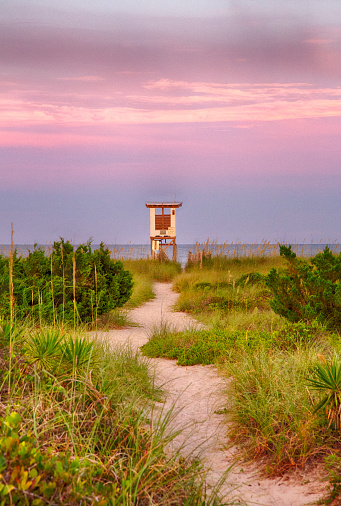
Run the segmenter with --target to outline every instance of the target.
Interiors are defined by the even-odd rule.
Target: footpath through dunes
[[[262,478],[256,465],[236,462],[236,448],[230,447],[226,432],[226,417],[219,413],[224,406],[227,386],[226,380],[219,376],[214,366],[177,366],[175,360],[151,359],[151,363],[155,368],[155,383],[163,388],[165,395],[165,403],[157,403],[162,413],[166,413],[174,406],[171,424],[171,429],[183,429],[172,443],[174,449],[179,449],[185,455],[199,455],[208,471],[208,485],[213,486],[218,483],[228,468],[233,465],[221,490],[222,495],[226,495],[226,502],[237,504],[254,504],[268,506],[300,506],[317,503],[325,490],[326,484],[319,479],[317,472],[305,474],[301,470],[279,479]],[[156,298],[131,311],[129,318],[139,326],[111,331],[105,335],[113,342],[122,345],[129,344],[133,349],[137,349],[146,342],[153,329],[162,323],[166,323],[180,330],[198,325],[196,321],[186,314],[172,311],[178,295],[172,291],[171,283],[155,283],[154,290]]]

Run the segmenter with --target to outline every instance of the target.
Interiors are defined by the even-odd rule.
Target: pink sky
[[[0,242],[9,243],[10,223],[14,223],[17,243],[48,242],[61,236],[79,241],[93,237],[95,241],[147,243],[148,239],[148,213],[143,205],[146,200],[177,199],[185,202],[178,215],[178,240],[182,243],[205,240],[256,242],[263,239],[302,242],[340,240],[339,216],[341,209],[339,191],[341,180],[341,19],[339,6],[332,0],[322,3],[314,0],[281,4],[274,0],[255,3],[250,0],[231,2],[203,0],[199,7],[175,1],[170,10],[156,2],[129,2],[119,9],[104,0],[100,7],[92,0],[71,3],[34,0],[4,0],[0,23],[0,115],[1,185]]]

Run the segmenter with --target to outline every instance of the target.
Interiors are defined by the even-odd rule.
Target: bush
[[[104,474],[100,464],[87,459],[75,458],[69,454],[53,455],[51,446],[47,451],[41,451],[37,446],[35,438],[30,432],[25,433],[25,427],[19,414],[13,412],[1,421],[0,436],[0,443],[1,455],[0,468],[2,480],[0,487],[1,504],[28,504],[39,505],[56,503],[73,504],[86,504],[90,503],[84,500],[84,496],[96,496],[101,500],[100,504],[107,504],[105,496],[115,496],[115,482],[106,485],[102,483]]]
[[[192,365],[201,364],[206,365],[214,363],[222,359],[229,359],[233,361],[233,357],[241,351],[249,353],[259,352],[259,350],[280,350],[284,351],[300,349],[315,338],[323,329],[318,324],[314,325],[299,323],[292,324],[288,322],[279,329],[271,332],[256,330],[228,330],[224,328],[198,329],[190,329],[183,331],[172,330],[165,324],[155,329],[148,342],[140,347],[143,354],[149,357],[161,357],[178,360],[178,365]]]
[[[247,284],[264,284],[266,281],[266,276],[263,275],[257,272],[249,272],[251,273],[246,273],[241,276],[236,282],[236,286],[244,286]]]
[[[31,317],[35,320],[51,323],[76,321],[89,322],[95,320],[98,316],[124,304],[130,297],[133,285],[131,274],[123,268],[122,263],[110,259],[110,251],[101,243],[100,248],[92,253],[90,241],[75,248],[70,242],[62,240],[55,242],[50,255],[46,255],[43,250],[35,245],[34,250],[30,251],[26,258],[18,257],[15,251],[13,257],[13,284],[14,306],[15,315],[17,319]],[[9,289],[10,263],[8,258],[0,257],[0,311],[5,318],[10,316],[10,298]]]
[[[295,253],[291,251],[291,246],[280,246],[280,254],[287,262],[287,268],[278,270],[272,269],[267,278],[267,285],[272,292],[271,308],[278,314],[293,322],[297,322],[301,320],[311,321],[315,320],[327,324],[333,328],[339,329],[341,325],[341,254],[334,256],[327,245],[323,252],[312,258],[310,262],[297,258]]]

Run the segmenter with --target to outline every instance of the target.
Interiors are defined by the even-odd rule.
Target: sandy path
[[[180,448],[184,454],[193,452],[201,457],[209,470],[208,481],[212,486],[220,479],[226,469],[235,462],[233,449],[225,449],[228,443],[223,415],[215,414],[216,410],[224,406],[224,391],[227,385],[224,379],[219,376],[213,366],[198,366],[182,367],[176,365],[176,360],[152,359],[152,363],[155,367],[155,381],[166,393],[165,411],[174,405],[174,416],[172,427],[186,427],[173,443],[174,447]],[[237,504],[247,503],[268,506],[298,506],[316,503],[323,493],[325,485],[312,477],[299,474],[276,480],[261,478],[254,466],[237,463],[229,473],[222,491],[229,494],[227,498],[236,500]],[[188,315],[171,311],[178,295],[171,291],[171,284],[156,283],[154,290],[156,297],[139,308],[132,310],[129,317],[140,326],[109,332],[109,337],[114,343],[129,344],[134,348],[138,348],[147,341],[152,329],[164,321],[179,329],[196,326],[196,322]]]

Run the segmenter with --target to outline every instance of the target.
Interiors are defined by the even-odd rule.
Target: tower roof
[[[156,202],[152,201],[154,202],[146,202],[146,204],[145,204],[147,208],[178,208],[182,206],[182,202]]]

